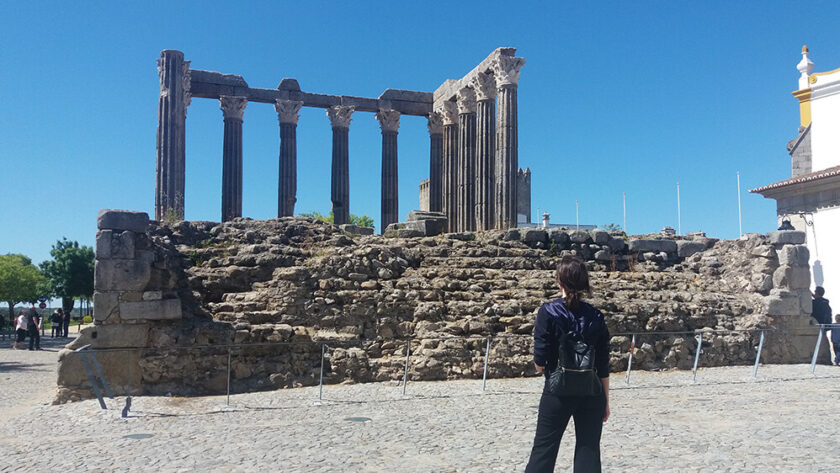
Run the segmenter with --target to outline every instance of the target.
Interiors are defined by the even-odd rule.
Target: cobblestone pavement
[[[193,398],[167,397],[135,397],[129,418],[119,417],[125,398],[107,400],[109,410],[101,411],[95,400],[58,406],[48,405],[54,390],[54,368],[46,368],[55,358],[56,352],[35,353],[53,358],[29,371],[6,364],[17,356],[33,353],[0,351],[3,409],[0,413],[0,472],[116,471],[193,472],[457,472],[522,471],[531,448],[541,387],[540,378],[489,380],[484,394],[479,380],[443,382],[409,382],[405,397],[397,384],[327,385],[319,403],[317,387],[231,396],[229,407],[224,396]],[[806,365],[760,366],[757,380],[750,379],[751,367],[700,369],[694,385],[690,371],[634,372],[628,388],[621,373],[613,375],[612,417],[605,427],[602,443],[604,471],[725,472],[836,472],[840,466],[840,450],[836,447],[840,430],[840,367],[819,366],[814,377]],[[571,425],[562,443],[556,471],[569,472],[575,436]],[[51,442],[65,447],[60,455],[48,454]],[[33,380],[41,389],[20,387]],[[42,450],[28,446],[37,438]],[[362,422],[349,421],[354,416],[370,419]],[[16,404],[21,395],[29,398]]]

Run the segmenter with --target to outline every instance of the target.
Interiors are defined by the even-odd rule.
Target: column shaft
[[[334,223],[337,225],[349,223],[349,127],[333,127],[332,165],[331,184],[331,198]]]
[[[475,231],[475,151],[476,129],[476,113],[460,113],[459,118],[459,147],[457,167],[458,171],[457,222],[456,231]]]
[[[388,131],[382,130],[382,144],[381,197],[381,232],[384,232],[389,224],[398,222],[399,219],[398,214],[399,210],[398,205],[398,154],[397,139],[398,133],[395,131]]]
[[[516,206],[516,187],[518,162],[517,86],[513,84],[507,84],[499,88],[498,95],[498,115],[496,165],[495,173],[496,177],[496,228],[503,229],[515,227],[517,223]]]
[[[441,212],[443,209],[443,159],[443,133],[432,133],[430,136],[430,160],[429,183],[429,210],[433,212]]]
[[[227,221],[242,215],[242,119],[227,117],[224,120],[222,187],[222,206],[221,213],[222,221]]]
[[[494,151],[495,133],[495,99],[477,101],[476,128],[475,204],[476,213],[475,220],[476,229],[480,231],[495,228],[494,200],[495,190],[494,186],[495,178],[495,155]]]
[[[184,218],[185,163],[185,128],[186,108],[188,97],[189,78],[188,74],[189,62],[185,62],[183,52],[172,50],[163,50],[157,62],[161,85],[158,113],[159,124],[157,134],[155,217],[158,221],[165,217]]]
[[[278,217],[294,216],[296,197],[296,123],[280,123],[280,141],[278,191]]]
[[[443,128],[443,156],[442,163],[443,177],[442,181],[443,209],[447,217],[448,230],[453,233],[457,226],[457,178],[458,174],[457,170],[458,146],[458,124],[446,124]]]

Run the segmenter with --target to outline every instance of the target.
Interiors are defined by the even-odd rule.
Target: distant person
[[[27,314],[27,330],[30,338],[29,345],[29,350],[41,350],[40,345],[40,339],[41,319],[33,303],[30,308]]]
[[[63,313],[63,337],[67,338],[68,336],[69,338],[69,328],[71,320],[71,316],[72,310],[69,310]]]
[[[835,326],[831,330],[831,339],[834,350],[835,355],[834,360],[834,364],[840,366],[840,313],[835,316]]]
[[[814,291],[812,305],[812,317],[820,324],[832,324],[831,309],[829,304],[829,300],[824,298],[825,291],[823,287],[817,286]]]
[[[63,310],[60,308],[54,311],[50,318],[51,324],[51,336],[54,338],[62,335],[63,314]]]
[[[564,256],[557,265],[556,280],[562,292],[562,298],[544,303],[537,313],[534,331],[534,361],[537,371],[545,374],[545,383],[540,402],[534,442],[525,473],[554,472],[560,442],[570,419],[574,418],[576,441],[574,459],[574,473],[601,473],[600,444],[603,423],[609,418],[609,372],[610,336],[602,313],[580,298],[590,290],[588,273],[584,261],[575,256]]]
[[[26,337],[27,331],[27,321],[25,313],[23,310],[21,310],[16,320],[16,340],[13,346],[13,349],[24,349],[24,342]]]

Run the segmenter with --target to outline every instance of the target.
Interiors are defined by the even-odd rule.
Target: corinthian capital
[[[506,56],[499,56],[498,60],[493,65],[494,74],[496,77],[497,87],[501,87],[507,85],[517,85],[519,80],[520,72],[525,63],[525,58]]]
[[[478,101],[495,99],[496,95],[496,84],[493,76],[481,73],[473,77],[470,84],[475,92]]]
[[[383,109],[376,113],[375,117],[379,121],[382,132],[397,132],[399,127],[400,112],[390,109]]]
[[[437,110],[437,114],[438,113],[442,115],[444,125],[453,125],[458,123],[458,116],[457,103],[450,101],[444,101]]]
[[[276,99],[274,107],[278,115],[279,124],[291,124],[296,125],[299,117],[299,111],[303,105],[303,101],[294,101],[290,100]]]
[[[349,128],[352,113],[356,110],[354,106],[335,105],[330,107],[325,111],[331,123],[331,127],[345,128]]]
[[[442,134],[443,126],[443,117],[441,113],[437,112],[431,112],[428,117],[428,128],[430,135],[438,134]]]
[[[470,87],[464,87],[457,92],[457,101],[458,113],[461,114],[476,113],[476,94]]]
[[[220,107],[226,119],[230,118],[233,119],[242,120],[247,103],[247,98],[243,96],[224,96],[220,96]]]

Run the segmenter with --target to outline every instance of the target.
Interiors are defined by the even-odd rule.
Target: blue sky
[[[62,3],[0,1],[0,83],[5,91],[0,112],[0,175],[5,184],[0,205],[0,253],[20,251],[37,262],[49,257],[50,245],[63,236],[93,245],[96,214],[103,207],[153,212],[158,82],[155,60],[162,49],[180,49],[194,68],[241,74],[252,87],[275,88],[283,77],[294,77],[305,91],[375,97],[387,88],[433,91],[444,79],[461,77],[498,46],[513,46],[526,60],[519,87],[519,160],[533,171],[532,208],[550,211],[553,221],[574,222],[576,199],[580,202],[582,224],[622,223],[622,191],[627,193],[627,222],[630,233],[652,232],[677,223],[676,182],[681,182],[683,232],[702,230],[718,238],[738,237],[736,171],[741,171],[744,232],[766,232],[775,228],[775,203],[745,190],[790,177],[790,163],[784,144],[797,134],[798,104],[790,94],[796,87],[800,46],[808,44],[817,72],[840,67],[840,50],[837,46],[838,2],[809,2],[807,10],[788,2],[694,2],[672,1],[602,2],[174,2],[98,2]],[[186,218],[196,220],[219,220],[223,118],[217,101],[196,98],[188,109],[187,130]],[[278,128],[276,115],[271,105],[251,103],[244,116],[244,215],[260,219],[276,216]],[[329,211],[330,125],[322,109],[303,109],[298,127],[298,211]],[[350,130],[351,212],[379,218],[380,131],[372,114],[356,112]],[[399,138],[400,218],[418,206],[417,184],[428,175],[428,136],[424,118],[403,117]]]

